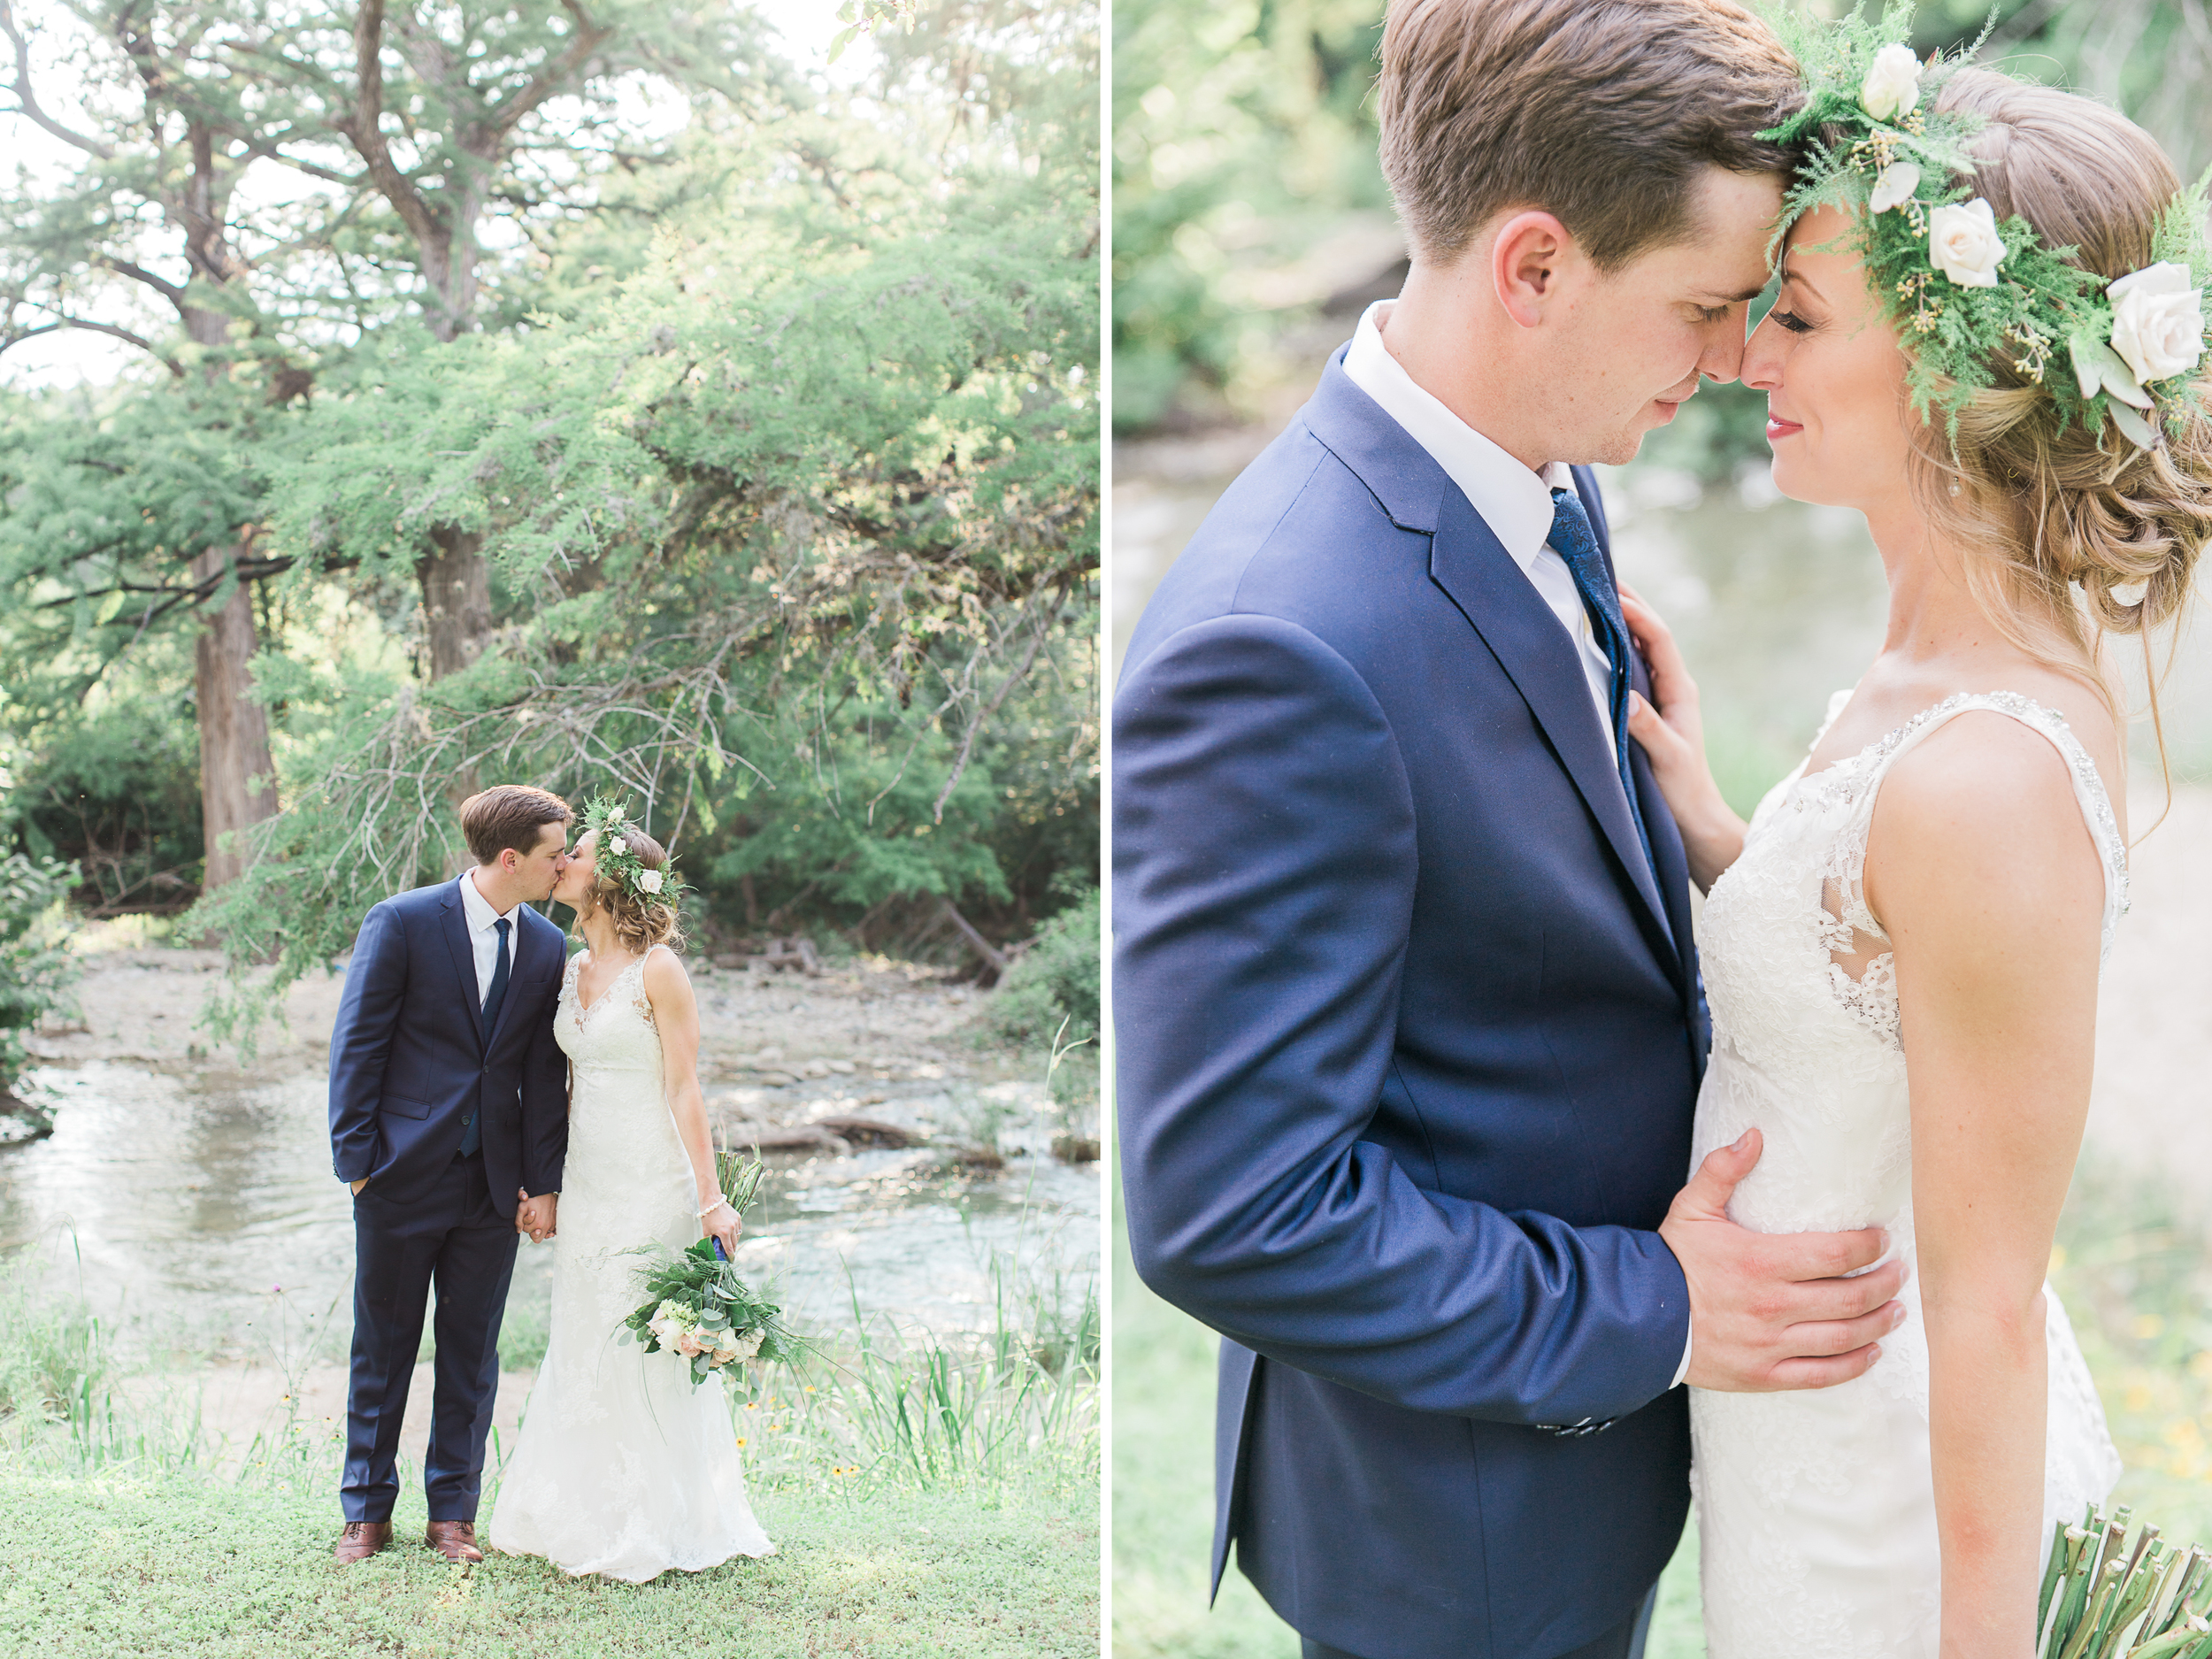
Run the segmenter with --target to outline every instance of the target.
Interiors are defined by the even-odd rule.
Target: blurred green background
[[[1375,0],[1240,0],[1211,7],[1121,0],[1114,5],[1111,672],[1151,590],[1229,480],[1289,419],[1369,302],[1396,293],[1405,254],[1376,161],[1371,83],[1384,7]],[[2099,1071],[2087,1144],[2053,1263],[2129,1468],[2117,1497],[2177,1533],[2212,1541],[2212,1128],[2200,1105],[2212,1064],[2212,886],[2195,855],[2212,830],[2212,663],[2194,634],[2155,642],[2170,664],[2160,700],[2177,787],[2170,813],[2133,856],[2134,907],[2116,944],[2101,998]],[[1602,470],[1622,573],[1670,616],[1704,688],[1714,764],[1731,798],[1746,810],[1796,762],[1834,689],[1851,684],[1879,643],[1885,596],[1879,568],[1858,515],[1780,500],[1767,477],[1763,396],[1709,384],[1628,468]],[[1210,1612],[1213,1335],[1148,1293],[1131,1268],[1116,1193],[1112,1314],[1114,1619],[1116,1655],[1292,1659],[1298,1642],[1233,1569]],[[2199,95],[2212,68],[2212,31],[2202,0],[2002,0],[1983,61],[2104,98],[2150,129],[2189,178],[2212,162],[2212,106]],[[1693,1532],[1665,1580],[1650,1659],[1701,1655]],[[2140,838],[2167,808],[2147,720],[2137,723],[2130,801],[2131,833]],[[1945,0],[1920,7],[1917,50],[1969,41],[1990,14],[1980,0]]]

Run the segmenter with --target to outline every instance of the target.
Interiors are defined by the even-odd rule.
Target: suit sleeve
[[[1392,1055],[1418,865],[1412,795],[1393,731],[1371,693],[1349,664],[1307,631],[1275,618],[1232,615],[1184,629],[1132,670],[1116,701],[1113,754],[1115,1022],[1121,1161],[1131,1243],[1140,1274],[1164,1298],[1258,1353],[1406,1408],[1514,1423],[1563,1424],[1625,1415],[1670,1387],[1687,1333],[1687,1292],[1678,1263],[1655,1233],[1504,1211],[1417,1187],[1385,1148],[1359,1139],[1377,1108]]]
[[[388,1056],[407,984],[407,949],[403,921],[388,903],[379,903],[367,913],[357,940],[331,1040],[329,1109],[334,1172],[347,1182],[367,1178],[373,1164],[377,1112]]]
[[[559,1192],[562,1185],[569,1126],[569,1064],[556,1039],[550,1013],[534,1030],[521,1079],[519,1103],[522,1135],[522,1176],[525,1190],[534,1196]]]

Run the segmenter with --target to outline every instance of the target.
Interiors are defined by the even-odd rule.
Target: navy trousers
[[[425,1477],[430,1521],[475,1521],[497,1383],[497,1338],[518,1244],[511,1200],[502,1208],[491,1201],[480,1152],[456,1158],[426,1189],[395,1197],[380,1194],[373,1180],[355,1197],[357,1271],[348,1419],[348,1448],[340,1496],[347,1521],[389,1522],[397,1494],[396,1457],[430,1290],[435,1286],[434,1402]]]
[[[1655,1585],[1636,1616],[1610,1632],[1556,1659],[1643,1659],[1647,1639],[1655,1607],[1656,1588]],[[1302,1637],[1302,1659],[1356,1659],[1356,1655]]]

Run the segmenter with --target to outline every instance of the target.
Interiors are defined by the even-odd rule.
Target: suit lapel
[[[1458,489],[1443,491],[1432,543],[1431,576],[1460,610],[1513,681],[1604,834],[1639,897],[1643,925],[1663,961],[1678,962],[1678,955],[1586,679],[1556,617]]]
[[[472,944],[469,937],[464,905],[457,883],[448,883],[442,917],[444,934],[458,979],[464,1004],[467,1010],[480,1053],[488,1047],[477,990],[477,979]]]

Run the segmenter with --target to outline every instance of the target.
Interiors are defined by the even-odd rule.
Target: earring
[[[1955,479],[1949,482],[1948,490],[1949,495],[1955,498],[1961,495],[1962,489],[1961,484]]]

